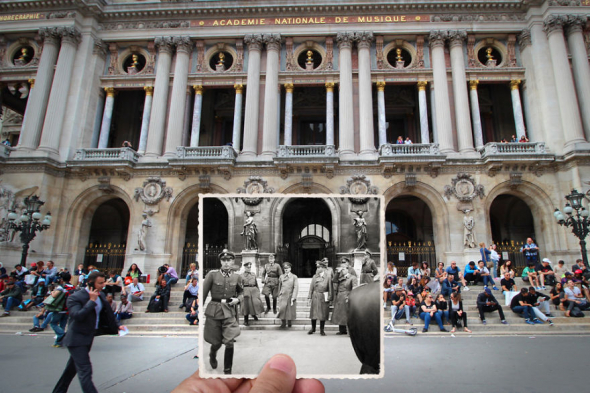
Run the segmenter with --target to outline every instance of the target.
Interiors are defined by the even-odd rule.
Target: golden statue
[[[225,62],[224,57],[225,59],[225,56],[223,52],[220,52],[218,56],[218,59],[217,66],[223,66]]]
[[[132,54],[132,61],[131,68],[138,70],[139,66],[138,55],[136,54]]]
[[[396,51],[396,61],[398,62],[402,62],[403,60],[402,54],[402,50],[401,48],[397,48]]]
[[[495,60],[492,54],[492,50],[494,50],[490,47],[489,46],[486,50],[486,57],[488,61]]]
[[[29,57],[28,50],[26,47],[22,47],[24,48],[21,48],[21,52],[20,56],[16,59],[25,63],[28,62]]]
[[[313,64],[313,51],[309,50],[308,49],[307,54],[306,64]]]

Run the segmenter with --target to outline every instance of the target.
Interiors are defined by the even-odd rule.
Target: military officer
[[[374,278],[378,273],[377,267],[373,259],[371,259],[372,254],[367,250],[365,250],[365,255],[363,259],[361,271],[360,284],[370,283],[373,282]]]
[[[241,275],[244,289],[244,301],[241,305],[241,310],[244,317],[244,325],[249,327],[249,315],[253,316],[254,320],[258,320],[257,315],[262,313],[263,309],[263,305],[261,299],[256,274],[251,272],[251,262],[244,263],[244,271]]]
[[[279,310],[278,317],[282,322],[280,327],[283,328],[292,326],[292,320],[296,319],[297,310],[296,305],[296,301],[299,289],[297,276],[291,272],[292,264],[284,261],[283,266],[285,273],[279,277]]]
[[[349,272],[348,259],[343,257],[340,264],[336,271],[333,281],[336,284],[335,293],[334,309],[331,320],[334,323],[339,325],[339,331],[335,334],[339,335],[343,335],[347,334],[347,302],[350,291],[359,284],[357,277]]]
[[[308,332],[309,335],[315,333],[316,329],[317,320],[320,319],[320,333],[322,336],[326,336],[324,329],[325,325],[325,321],[329,319],[329,304],[333,298],[333,286],[327,270],[327,264],[323,261],[319,261],[319,265],[311,283],[308,298],[310,302],[310,316],[312,328]]]
[[[273,297],[273,313],[276,314],[277,312],[276,306],[279,293],[279,278],[283,273],[280,265],[275,263],[275,254],[269,254],[269,263],[266,264],[263,271],[264,282],[264,286],[262,292],[265,297],[266,304],[266,308],[265,313],[268,313],[270,310],[270,295],[274,296]]]
[[[234,339],[240,335],[236,306],[243,302],[243,290],[242,277],[234,272],[233,267],[236,255],[232,252],[225,249],[218,255],[221,265],[221,270],[212,270],[206,275],[203,285],[203,305],[211,292],[211,299],[205,311],[206,320],[204,330],[204,340],[212,345],[209,353],[210,364],[213,369],[217,368],[217,362],[216,355],[222,344],[225,345],[224,368],[224,374],[231,374],[234,350]]]

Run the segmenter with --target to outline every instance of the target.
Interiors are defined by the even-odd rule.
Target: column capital
[[[30,84],[30,89],[33,89],[34,88],[35,80],[36,79],[28,79],[28,83]]]
[[[521,49],[521,50],[531,45],[532,43],[531,38],[531,34],[530,29],[523,29],[516,39],[518,39],[518,43]]]
[[[547,35],[548,36],[556,32],[563,32],[563,28],[567,21],[567,17],[563,15],[551,15],[545,19],[544,24],[544,30]]]
[[[464,41],[467,37],[467,32],[462,30],[456,30],[452,31],[448,31],[447,33],[447,37],[450,43],[450,47],[458,46],[462,46]]]
[[[78,45],[81,41],[82,37],[81,38],[81,33],[77,28],[73,27],[64,27],[61,32],[62,40],[62,44],[67,43],[67,44],[71,44],[77,47]]]
[[[108,45],[101,39],[95,39],[94,41],[93,54],[100,56],[101,58],[105,58],[107,53]]]
[[[339,49],[347,48],[350,49],[355,39],[355,34],[352,32],[338,32],[337,35],[336,39]]]
[[[354,39],[357,43],[357,47],[360,49],[361,48],[370,48],[371,44],[374,39],[374,37],[373,32],[369,31],[360,31],[358,32],[354,32]]]
[[[155,37],[154,42],[157,47],[159,52],[162,53],[172,54],[175,45],[173,37]]]
[[[325,83],[326,91],[328,92],[332,92],[334,91],[335,83],[333,82],[327,82]]]
[[[281,40],[281,35],[279,34],[272,34],[268,33],[270,34],[264,34],[263,36],[263,40],[266,45],[267,50],[272,50],[276,51],[280,50]]]
[[[45,43],[50,43],[58,45],[60,41],[61,37],[61,32],[60,27],[43,27],[39,29],[38,35],[42,38]]]
[[[287,93],[293,93],[294,87],[295,86],[291,83],[288,83],[284,84],[285,89]]]
[[[236,94],[242,94],[243,92],[243,85],[241,84],[234,84],[234,86],[233,86],[236,91]]]
[[[578,32],[582,32],[587,23],[587,17],[584,15],[567,15],[567,24],[566,33],[569,35]]]
[[[421,91],[425,91],[428,83],[427,81],[418,81],[417,84],[418,90]]]
[[[244,44],[245,42],[248,47],[249,51],[255,50],[260,51],[262,47],[263,41],[264,43],[262,34],[249,34],[244,36]]]
[[[192,48],[192,42],[189,36],[178,36],[177,37],[173,37],[173,42],[176,47],[177,52],[181,52],[190,53]]]
[[[434,30],[429,32],[429,42],[431,47],[433,47],[444,46],[444,45],[446,38],[446,32],[444,31],[438,30]]]
[[[376,81],[376,86],[378,91],[383,92],[385,90],[386,82],[382,81],[378,81],[377,83]]]
[[[519,88],[520,83],[521,85],[521,80],[511,80],[510,82],[510,86],[511,90],[518,90]]]
[[[201,85],[193,85],[193,89],[194,89],[196,95],[202,95],[203,93],[203,86]]]
[[[477,90],[479,82],[479,80],[469,80],[469,84],[470,90]]]
[[[153,92],[154,88],[153,86],[144,86],[144,90],[146,94],[146,96],[153,96]]]
[[[105,87],[104,89],[107,95],[107,97],[114,97],[116,93],[116,92],[114,87]]]

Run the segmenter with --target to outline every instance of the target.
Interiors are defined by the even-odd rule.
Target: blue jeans
[[[533,308],[534,307],[526,306],[516,306],[511,310],[514,312],[518,314],[523,314],[525,319],[529,319],[531,320],[535,318],[535,314]]]
[[[399,306],[391,305],[391,310],[392,320],[396,319],[396,320],[401,318],[404,314],[404,312],[406,316],[406,320],[409,321],[411,317],[410,308],[408,305],[404,305],[399,308]]]
[[[420,317],[423,321],[424,319],[425,324],[424,328],[428,330],[429,326],[431,319],[430,313],[422,312],[420,313]],[[440,329],[444,329],[441,318],[442,312],[443,311],[438,311],[434,313],[434,318],[436,321]]]
[[[65,335],[65,328],[67,324],[68,319],[68,315],[63,313],[54,313],[50,325],[56,334],[57,336],[54,345],[61,345],[62,340]]]
[[[2,305],[4,306],[5,312],[9,313],[12,307],[17,307],[21,302],[22,301],[13,297],[7,297],[9,298],[4,298],[2,301]]]
[[[48,313],[43,315],[46,315],[41,317],[42,318],[39,318],[35,315],[33,318],[34,325],[35,327],[39,327],[43,329],[47,328],[47,325],[51,322],[53,313]],[[43,319],[43,322],[40,326],[40,319]]]
[[[165,277],[166,281],[169,286],[178,282],[178,278],[176,278],[170,275],[171,274],[166,274]]]
[[[186,313],[186,318],[192,326],[193,323],[194,325],[195,320],[197,321],[199,320],[198,315],[198,313],[194,315],[191,315],[189,312],[187,315]]]
[[[122,318],[123,319],[128,319],[132,318],[132,313],[125,312],[123,313],[115,313],[115,315],[117,322],[120,322]]]
[[[498,277],[497,274],[498,262],[500,261],[496,260],[492,260],[493,264],[494,264],[493,268],[491,272],[492,278],[495,279]]]
[[[438,312],[442,313],[441,314],[441,320],[444,321],[446,320],[448,322],[450,321],[449,312],[449,310],[439,310]]]
[[[495,286],[495,284],[493,278],[490,276],[482,276],[484,285],[487,286]]]

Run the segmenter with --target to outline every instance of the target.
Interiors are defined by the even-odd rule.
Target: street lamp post
[[[566,215],[563,214],[559,209],[555,209],[554,216],[556,219],[558,224],[567,227],[572,227],[572,232],[580,241],[583,263],[588,267],[588,262],[585,239],[589,232],[589,226],[590,222],[588,219],[590,212],[582,206],[582,201],[585,197],[584,194],[578,192],[577,190],[573,189],[570,194],[565,196],[568,202],[566,204],[563,211]]]
[[[25,207],[20,218],[14,209],[8,214],[9,228],[17,232],[20,232],[20,239],[23,244],[23,248],[20,265],[25,266],[30,242],[35,238],[37,230],[40,232],[44,230],[49,229],[52,217],[49,211],[43,219],[40,208],[45,202],[40,200],[36,195],[25,197],[24,200]]]

